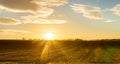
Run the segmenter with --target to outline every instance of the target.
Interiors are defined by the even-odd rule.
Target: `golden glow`
[[[54,40],[54,34],[52,33],[47,33],[44,35],[44,39],[47,40]]]

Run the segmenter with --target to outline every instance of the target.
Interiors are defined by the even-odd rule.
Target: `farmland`
[[[120,62],[120,40],[93,40],[89,41],[79,40],[0,40],[0,64],[84,64],[82,63],[89,64],[101,63],[103,64],[107,63],[108,64],[119,64]]]

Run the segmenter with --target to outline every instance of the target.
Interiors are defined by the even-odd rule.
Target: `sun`
[[[45,34],[44,35],[44,39],[47,40],[54,40],[54,34],[52,33],[47,33]]]

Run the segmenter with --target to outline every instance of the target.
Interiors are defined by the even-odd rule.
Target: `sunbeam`
[[[41,54],[40,60],[45,61],[47,60],[48,54],[49,44],[50,44],[48,40],[45,44],[45,45]]]

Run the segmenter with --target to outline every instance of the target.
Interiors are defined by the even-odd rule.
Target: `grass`
[[[92,41],[74,40],[62,40],[46,41],[42,40],[38,41],[30,40],[0,40],[0,64],[119,64],[120,62],[120,40],[96,40]]]

